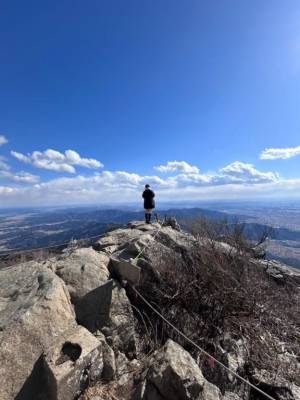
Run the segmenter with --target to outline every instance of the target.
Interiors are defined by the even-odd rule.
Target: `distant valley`
[[[122,209],[103,209],[95,207],[74,207],[70,208],[28,209],[6,210],[0,211],[0,255],[16,250],[26,250],[49,246],[53,246],[76,239],[81,239],[103,234],[107,231],[126,224],[130,221],[144,219],[143,211],[128,208]],[[277,259],[296,268],[300,268],[300,205],[286,206],[277,205],[272,207],[263,205],[230,205],[224,204],[205,205],[205,207],[167,208],[156,211],[161,218],[168,216],[174,216],[180,221],[186,221],[201,217],[217,220],[226,220],[232,223],[238,221],[245,224],[244,232],[248,238],[255,240],[267,229],[269,233],[267,243],[267,258]]]
[[[109,230],[128,223],[133,220],[140,220],[144,218],[144,214],[142,211],[110,209],[101,209],[85,207],[79,207],[78,208],[52,209],[8,210],[0,212],[0,254],[12,250],[32,249],[40,247],[56,245],[69,240],[86,238],[97,235],[101,235]],[[192,209],[176,209],[162,210],[158,211],[160,218],[167,216],[175,216],[180,219],[185,219],[203,216],[215,219],[221,219],[226,217],[225,213],[216,211],[194,208]]]

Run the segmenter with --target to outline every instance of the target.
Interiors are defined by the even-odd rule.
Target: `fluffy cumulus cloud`
[[[251,164],[244,163],[242,162],[236,161],[221,169],[220,172],[220,177],[226,184],[226,180],[228,181],[227,183],[250,183],[254,184],[261,183],[268,183],[277,181],[279,178],[279,174],[272,172],[262,172],[258,170]]]
[[[8,143],[8,142],[7,138],[3,135],[0,135],[0,146],[4,145],[4,144]]]
[[[144,184],[149,183],[155,190],[160,200],[190,200],[220,198],[240,198],[260,195],[267,196],[281,191],[292,194],[300,191],[300,180],[282,180],[277,173],[271,172],[259,171],[251,164],[236,161],[222,168],[214,173],[206,174],[200,172],[199,168],[183,162],[171,162],[164,164],[171,169],[168,176],[165,169],[158,169],[158,175],[142,175],[125,171],[110,171],[106,170],[86,175],[65,176],[45,182],[39,182],[38,177],[24,172],[10,175],[10,171],[2,171],[2,176],[15,182],[15,186],[2,186],[0,192],[0,200],[6,205],[31,204],[46,204],[103,203],[122,203],[140,200]],[[85,165],[88,159],[82,159],[73,154],[66,155],[52,150],[41,154],[61,165],[67,158],[70,166],[83,162]],[[36,157],[32,154],[27,156],[21,155],[25,162],[32,164]],[[22,186],[21,181],[28,184]]]
[[[69,173],[74,174],[76,171],[75,166],[85,167],[91,169],[98,169],[103,167],[103,164],[99,161],[94,159],[88,158],[83,158],[76,152],[72,150],[68,150],[63,153],[52,149],[49,149],[43,152],[37,151],[26,155],[15,151],[11,151],[11,155],[20,161],[25,163],[30,164],[38,168],[59,172]]]
[[[202,174],[198,167],[183,164],[179,174],[178,173],[165,179],[164,184],[168,186],[177,187],[184,187],[191,186],[195,187],[214,186],[233,184],[253,184],[268,183],[277,181],[279,177],[277,173],[269,172],[263,172],[258,170],[251,164],[244,163],[239,161],[236,161],[222,168],[215,173],[207,174]],[[163,167],[173,166],[173,164],[178,162],[168,162],[165,166],[155,167],[155,169],[161,168],[158,170],[165,173],[166,169]],[[174,168],[171,172],[175,172]]]
[[[263,160],[287,159],[294,157],[300,154],[300,146],[296,146],[298,147],[286,148],[268,148],[263,151],[260,155],[260,158]]]
[[[168,161],[167,164],[154,167],[157,171],[164,173],[169,173],[180,172],[186,174],[199,174],[199,168],[195,166],[193,166],[184,161]]]

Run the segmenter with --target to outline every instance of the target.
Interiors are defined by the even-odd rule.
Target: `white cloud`
[[[3,135],[0,135],[0,146],[4,145],[4,144],[8,143],[8,142],[7,138]]]
[[[74,167],[73,166],[63,162],[52,161],[52,160],[45,158],[36,154],[38,152],[35,152],[32,156],[32,164],[36,167],[41,169],[52,170],[50,171],[60,172],[75,173],[76,171]]]
[[[16,188],[1,186],[0,187],[0,196],[4,196],[10,194],[15,194],[19,192],[21,190],[17,188]],[[14,202],[14,205],[16,205],[19,203]],[[9,205],[9,204],[10,203],[6,204]]]
[[[252,184],[260,183],[276,182],[279,178],[279,174],[272,172],[263,172],[259,171],[251,164],[244,163],[239,161],[236,161],[219,170],[221,174],[219,178],[224,179],[224,184],[228,178],[228,183],[254,183]]]
[[[5,162],[6,160],[4,157],[0,156],[0,170],[3,170],[8,171],[10,168],[10,166]]]
[[[158,170],[158,171],[163,173],[172,172],[181,172],[187,174],[197,174],[200,172],[198,167],[194,166],[191,165],[184,161],[168,161],[166,165],[162,165],[154,167],[154,169]]]
[[[76,170],[74,166],[79,166],[91,169],[97,169],[103,167],[103,165],[100,161],[93,159],[86,158],[82,158],[78,153],[72,150],[67,150],[64,154],[52,149],[47,149],[45,152],[35,151],[31,154],[25,155],[21,153],[15,151],[11,151],[11,155],[20,161],[25,163],[29,163],[33,165],[38,168],[45,169],[58,172],[65,172],[74,174]]]
[[[21,153],[15,151],[11,151],[11,155],[17,159],[18,160],[26,163],[30,163],[31,161],[30,157],[26,156]]]
[[[141,201],[141,193],[144,186],[132,186],[130,177],[127,183],[123,182],[120,193],[120,186],[117,180],[113,184],[112,180],[116,179],[115,172],[109,177],[105,174],[94,175],[89,177],[79,176],[61,178],[25,187],[0,187],[0,199],[1,205],[9,207],[21,205],[40,205],[38,204],[51,205],[83,204],[96,203],[115,204],[129,202],[137,202]],[[300,179],[298,180],[282,180],[274,182],[248,185],[240,184],[231,184],[177,187],[155,185],[153,187],[156,192],[158,205],[160,201],[181,200],[241,199],[283,197],[288,195],[290,198],[300,196]]]
[[[154,175],[146,176],[125,171],[107,171],[97,172],[87,176],[79,175],[59,178],[44,182],[36,183],[38,178],[31,177],[24,172],[16,174],[12,181],[20,184],[21,179],[29,185],[21,187],[0,190],[0,203],[9,206],[25,204],[34,205],[42,203],[46,205],[57,204],[102,203],[121,203],[141,200],[141,193],[145,184],[149,183],[157,193],[158,200],[188,200],[207,199],[238,198],[258,196],[284,195],[288,193],[292,196],[300,193],[300,180],[285,180],[281,178],[275,172],[263,172],[256,169],[253,165],[237,161],[226,166],[215,173],[203,174],[196,172],[172,174],[163,178]],[[52,158],[52,162],[65,161],[60,155],[51,151],[47,156]],[[36,158],[40,160],[39,154]]]
[[[40,181],[40,177],[24,171],[21,171],[13,175],[12,179],[17,182],[30,183],[36,183]]]
[[[286,159],[288,159],[296,156],[300,154],[300,146],[296,146],[298,147],[288,148],[268,148],[263,151],[260,155],[260,159],[265,160]]]
[[[185,187],[189,186],[191,187],[214,186],[234,184],[255,184],[273,182],[277,181],[279,177],[277,173],[269,172],[262,172],[258,170],[251,164],[244,163],[239,161],[237,161],[228,165],[221,169],[216,173],[207,174],[195,173],[181,173],[167,178],[164,182],[165,185],[175,187]]]
[[[103,167],[103,164],[97,160],[93,159],[81,158],[79,154],[76,152],[72,150],[66,150],[65,155],[67,162],[71,164],[93,169],[97,169]]]
[[[40,181],[40,177],[24,171],[21,171],[17,173],[13,173],[8,171],[0,171],[0,177],[1,177],[14,181],[14,182],[32,184],[37,183]]]

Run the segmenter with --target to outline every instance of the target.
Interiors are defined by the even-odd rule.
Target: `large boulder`
[[[41,266],[34,262],[31,262],[0,270],[0,400],[10,400],[16,397],[18,399],[27,398],[21,393],[30,393],[30,384],[34,379],[36,367],[38,367],[40,358],[43,352],[52,345],[54,341],[62,335],[64,331],[75,325],[75,316],[68,292],[62,280],[49,269]]]
[[[176,230],[171,227],[167,226],[162,228],[157,232],[156,237],[156,241],[177,252],[180,253],[191,250],[195,243],[196,243],[196,239],[190,234]]]
[[[115,280],[111,279],[101,286],[88,293],[75,307],[78,322],[95,334],[99,329],[105,336],[109,345],[116,351],[120,351],[126,354],[129,358],[133,358],[137,351],[137,339],[135,331],[135,321],[131,305],[124,288]]]
[[[43,370],[41,374],[41,380],[44,384],[41,393],[46,400],[72,400],[78,397],[87,386],[93,383],[101,378],[103,370],[103,348],[102,344],[99,340],[83,327],[77,326],[61,335],[52,347],[48,349],[43,359]]]
[[[180,345],[169,339],[162,349],[158,350],[150,361],[150,366],[146,374],[145,380],[139,388],[136,395],[136,399],[149,400],[221,400],[222,396],[220,391],[217,387],[210,383],[204,378],[200,369],[190,354],[183,349]]]
[[[108,266],[109,258],[105,253],[98,253],[92,248],[79,248],[77,249],[63,252],[60,256],[55,259],[52,267],[56,273],[65,283],[69,291],[73,303],[75,304],[88,293],[107,281],[109,274],[107,267]]]
[[[117,232],[117,240],[121,237],[124,239],[121,245],[113,249],[110,246],[110,258],[109,269],[113,277],[117,279],[127,281],[132,284],[137,285],[141,285],[147,280],[160,279],[160,273],[168,262],[175,257],[180,257],[182,253],[193,245],[194,241],[190,242],[191,236],[185,233],[176,230],[168,226],[164,227],[157,223],[151,225],[138,221],[128,224],[132,229],[124,229],[125,237],[120,235],[119,229]],[[111,232],[111,236],[102,239],[102,241],[108,240],[112,240],[114,232]],[[132,236],[129,232],[134,232]],[[118,241],[112,241],[113,244]]]

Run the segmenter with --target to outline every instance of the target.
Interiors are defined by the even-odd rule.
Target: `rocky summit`
[[[277,262],[265,260],[258,256],[259,252],[242,242],[183,232],[175,220],[171,219],[162,223],[145,224],[140,221],[132,222],[126,227],[109,232],[89,248],[68,247],[58,255],[39,261],[31,261],[0,269],[0,400],[7,400],[101,400],[264,400],[264,393],[277,400],[300,400],[300,328],[299,303],[300,273]],[[157,315],[156,309],[193,342],[187,340]],[[220,361],[227,369],[215,361]]]

